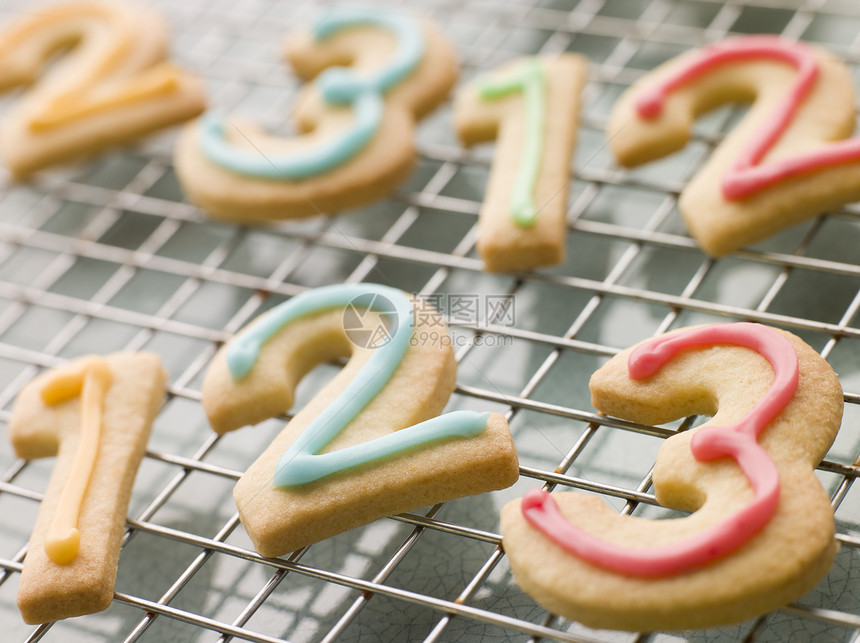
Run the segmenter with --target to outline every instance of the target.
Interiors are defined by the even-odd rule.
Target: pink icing
[[[860,137],[832,143],[824,148],[759,165],[764,157],[785,132],[800,106],[814,86],[818,76],[818,62],[812,49],[800,43],[790,43],[775,36],[760,35],[730,39],[702,50],[698,57],[657,84],[643,89],[636,102],[636,109],[641,118],[648,120],[658,117],[669,93],[721,65],[737,61],[760,59],[773,59],[791,64],[798,69],[797,80],[771,116],[753,136],[738,158],[722,179],[723,196],[729,200],[741,199],[789,177],[839,164],[860,160]]]
[[[709,426],[699,429],[691,439],[690,445],[693,457],[704,462],[727,456],[736,461],[753,488],[754,498],[748,505],[723,521],[680,541],[647,548],[627,548],[604,541],[571,524],[562,516],[554,499],[546,490],[531,490],[523,499],[522,512],[529,523],[558,544],[578,557],[609,570],[633,576],[656,577],[675,575],[707,564],[738,549],[763,528],[775,512],[779,498],[779,474],[774,462],[757,442],[757,438],[791,400],[797,388],[799,374],[796,352],[788,340],[769,328],[751,322],[702,327],[653,339],[636,348],[629,357],[628,368],[631,379],[638,380],[650,377],[682,350],[719,344],[739,345],[754,350],[766,358],[774,370],[775,378],[769,390],[747,415],[735,424],[727,427]]]

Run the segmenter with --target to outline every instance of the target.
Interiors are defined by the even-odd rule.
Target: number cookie
[[[241,221],[299,217],[344,209],[381,198],[407,177],[414,163],[414,122],[444,100],[457,78],[457,65],[453,50],[433,23],[396,14],[362,9],[339,8],[322,18],[310,33],[303,32],[290,39],[287,56],[299,77],[316,80],[304,89],[294,109],[300,135],[290,138],[270,137],[252,126],[238,126],[211,112],[185,130],[175,155],[180,179],[189,197],[216,218]]]
[[[792,334],[756,324],[740,323],[684,329],[649,340],[612,358],[591,378],[592,402],[603,413],[653,425],[693,414],[714,415],[706,424],[670,437],[659,450],[652,479],[659,504],[693,513],[686,517],[656,521],[619,515],[594,496],[536,490],[504,507],[501,519],[504,545],[518,584],[547,609],[597,628],[636,630],[701,628],[737,621],[777,608],[809,591],[828,571],[836,551],[832,507],[813,470],[829,449],[841,423],[843,395],[835,373],[817,353]]]
[[[40,375],[21,390],[15,402],[8,430],[17,456],[29,459],[58,456],[33,532],[18,589],[18,606],[26,623],[41,623],[105,610],[111,602],[128,505],[137,468],[145,451],[152,423],[162,404],[167,379],[158,356],[152,353],[116,354],[105,357],[88,356]]]
[[[241,520],[260,555],[278,556],[385,516],[512,485],[519,478],[517,457],[507,423],[502,415],[460,410],[439,416],[455,386],[456,364],[444,321],[428,304],[417,308],[401,290],[373,284],[327,286],[299,295],[259,317],[217,353],[203,382],[203,405],[215,431],[221,433],[280,414],[291,407],[296,383],[316,365],[339,357],[350,356],[346,367],[298,413],[237,483],[234,493]]]
[[[680,198],[680,211],[691,234],[708,254],[720,257],[746,244],[758,241],[788,226],[860,198],[860,139],[849,138],[855,127],[854,90],[850,72],[844,64],[825,51],[804,43],[792,43],[773,36],[751,36],[729,39],[703,49],[691,51],[653,70],[620,97],[609,120],[608,133],[611,147],[621,165],[632,166],[662,157],[686,145],[695,116],[726,102],[755,100],[741,123],[724,140],[696,176],[685,187]]]
[[[167,27],[159,16],[149,9],[119,2],[93,1],[58,5],[21,16],[0,32],[0,91],[23,85],[33,85],[26,95],[3,119],[0,125],[0,154],[13,175],[21,177],[48,165],[102,149],[195,116],[204,109],[203,89],[200,83],[164,60],[167,46]],[[74,45],[70,52],[39,78],[43,68],[56,52],[69,45]]]
[[[585,59],[572,53],[553,58],[523,58],[513,62],[459,91],[455,102],[454,117],[459,138],[466,145],[497,139],[497,146],[479,219],[478,251],[488,271],[520,270],[559,263],[565,258],[567,194],[570,178],[570,166],[576,142],[580,96],[586,73]]]

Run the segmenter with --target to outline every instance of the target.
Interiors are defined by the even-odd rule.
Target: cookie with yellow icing
[[[204,110],[204,93],[201,83],[166,60],[168,29],[161,16],[149,8],[117,0],[98,0],[54,5],[22,14],[0,29],[0,92],[27,84],[29,91],[0,118],[0,156],[14,176],[23,177],[48,165],[100,151],[111,145],[125,143],[144,134],[184,121]],[[58,51],[71,47],[47,71],[43,69]]]
[[[167,378],[158,356],[150,353],[116,353],[105,357],[87,356],[41,374],[22,389],[15,401],[9,425],[9,435],[18,457],[29,459],[58,456],[38,515],[24,562],[18,592],[18,606],[26,623],[39,623],[106,610],[112,598],[127,509],[137,468],[144,454],[153,421],[163,402]]]

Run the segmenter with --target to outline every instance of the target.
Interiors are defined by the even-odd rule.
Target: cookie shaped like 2
[[[530,492],[523,500],[509,503],[502,511],[503,543],[518,585],[548,609],[596,628],[639,630],[701,628],[743,620],[781,606],[809,591],[828,571],[837,549],[831,504],[813,472],[838,433],[844,396],[835,374],[826,362],[795,335],[756,324],[741,323],[683,329],[648,341],[620,353],[595,373],[590,382],[594,407],[608,414],[647,424],[657,424],[693,414],[714,415],[706,424],[670,437],[660,448],[652,477],[657,499],[664,506],[692,512],[688,517],[655,521],[618,515],[596,497],[572,493]]]
[[[29,459],[58,456],[35,526],[24,562],[18,593],[18,606],[26,623],[41,623],[105,610],[111,602],[128,505],[135,474],[143,456],[153,421],[162,404],[167,379],[158,356],[151,353],[118,353],[103,357],[91,356],[77,359],[62,367],[44,373],[25,386],[16,399],[8,430],[17,456]]]
[[[95,1],[63,4],[24,14],[0,30],[0,92],[22,85],[32,85],[23,99],[4,115],[0,127],[0,154],[13,175],[21,177],[53,163],[90,153],[196,116],[205,108],[202,84],[165,60],[167,45],[167,28],[162,19],[150,9],[120,2]],[[55,54],[70,45],[74,46],[41,77],[41,70]]]
[[[511,486],[518,478],[518,461],[507,423],[502,415],[460,410],[439,416],[455,386],[456,363],[445,323],[432,307],[413,302],[400,290],[372,284],[321,287],[293,298],[254,321],[217,353],[203,381],[203,404],[212,426],[220,434],[282,413],[291,408],[294,390],[300,379],[316,365],[342,356],[350,359],[340,373],[299,412],[239,480],[234,491],[240,517],[259,554],[275,557],[382,517],[457,498]]]
[[[845,64],[815,46],[759,35],[728,39],[705,48],[688,52],[648,73],[618,99],[607,128],[611,147],[621,165],[633,166],[665,156],[687,144],[695,117],[725,102],[754,101],[741,123],[725,138],[702,169],[688,183],[680,196],[680,209],[689,231],[706,253],[718,257],[770,235],[783,228],[860,198],[860,138],[849,138],[855,127],[854,91],[851,75]]]
[[[497,147],[479,219],[478,251],[489,271],[518,270],[559,263],[565,258],[567,194],[570,178],[570,167],[576,142],[580,96],[586,73],[586,59],[573,53],[551,58],[530,57],[516,60],[468,85],[458,92],[455,103],[455,124],[460,138],[466,146],[498,138]]]
[[[294,109],[300,135],[292,138],[269,137],[253,125],[231,121],[210,112],[185,130],[176,152],[176,164],[181,182],[189,197],[216,218],[244,221],[299,217],[340,210],[382,198],[407,177],[414,163],[414,122],[443,101],[456,80],[457,66],[453,50],[433,23],[406,16],[367,9],[339,8],[325,15],[310,32],[304,31],[289,38],[287,57],[301,78],[316,79],[303,90]]]

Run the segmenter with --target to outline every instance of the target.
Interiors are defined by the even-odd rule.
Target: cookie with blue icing
[[[461,410],[441,414],[454,388],[457,365],[445,322],[428,303],[413,299],[397,289],[371,284],[347,284],[316,289],[295,297],[253,321],[216,354],[203,383],[203,404],[214,430],[223,433],[282,414],[292,407],[295,388],[302,377],[318,364],[346,356],[346,365],[318,394],[297,413],[237,483],[234,493],[241,519],[258,552],[265,556],[278,556],[382,517],[509,486],[519,478],[517,456],[506,420],[501,414]]]
[[[187,195],[215,218],[239,221],[253,221],[301,217],[358,206],[385,196],[408,176],[415,162],[414,132],[416,121],[443,101],[456,81],[458,67],[453,49],[433,23],[410,16],[368,9],[338,8],[324,15],[313,27],[288,38],[287,58],[298,75],[309,81],[298,97],[293,113],[299,133],[291,137],[270,136],[254,125],[211,111],[186,129],[176,150],[176,167]]]

